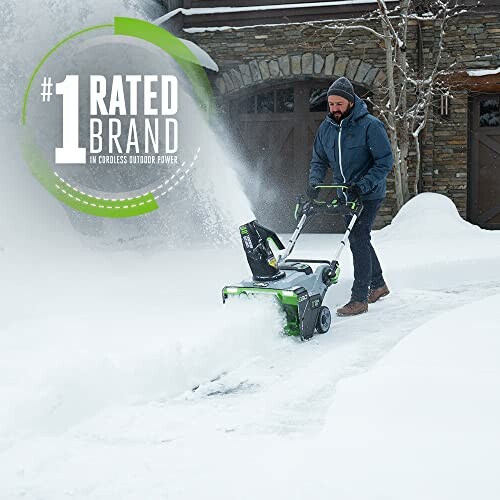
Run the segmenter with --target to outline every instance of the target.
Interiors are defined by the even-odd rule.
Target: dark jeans
[[[385,282],[382,274],[382,270],[378,259],[374,249],[371,243],[371,237],[370,233],[378,211],[384,199],[364,201],[364,208],[358,220],[357,220],[349,237],[350,245],[353,257],[354,277],[354,281],[351,293],[351,301],[363,302],[367,302],[369,288],[378,288],[384,286]],[[351,216],[345,216],[346,226],[351,221]]]

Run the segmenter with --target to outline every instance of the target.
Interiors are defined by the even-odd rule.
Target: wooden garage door
[[[486,229],[500,229],[500,94],[481,94],[473,97],[472,104],[472,114],[470,138],[470,144],[471,150],[469,172],[469,217],[470,221]]]
[[[310,81],[275,86],[262,89],[238,99],[231,104],[231,123],[236,142],[240,145],[240,153],[245,157],[247,166],[241,174],[242,182],[259,222],[279,232],[292,232],[296,223],[293,216],[298,194],[304,193],[307,186],[313,141],[318,127],[324,119],[327,111],[327,101],[326,92],[330,82]],[[344,227],[341,221],[330,218],[317,218],[307,228],[308,232],[343,231]],[[330,171],[324,182],[331,182]]]

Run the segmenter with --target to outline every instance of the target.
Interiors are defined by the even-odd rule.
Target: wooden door
[[[246,167],[242,173],[242,180],[246,193],[250,200],[257,219],[260,223],[279,232],[292,232],[295,227],[294,211],[299,194],[304,194],[308,184],[309,165],[314,137],[317,128],[326,115],[326,109],[322,112],[310,112],[309,100],[310,84],[302,83],[284,84],[260,90],[233,103],[231,117],[236,142],[241,146],[241,152],[246,160]],[[306,230],[321,231],[321,221],[312,221]]]
[[[482,94],[473,97],[470,129],[469,200],[468,218],[472,222],[486,229],[500,229],[500,93]]]

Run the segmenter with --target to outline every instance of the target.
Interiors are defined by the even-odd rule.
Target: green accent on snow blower
[[[338,281],[340,274],[340,267],[338,264],[335,270],[335,273],[330,279],[331,284],[336,284]]]

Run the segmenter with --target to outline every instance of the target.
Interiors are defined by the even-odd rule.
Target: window
[[[280,113],[288,113],[294,111],[294,88],[284,88],[286,89],[269,90],[269,91],[246,97],[239,100],[237,108],[240,113],[252,114],[253,113],[271,113],[275,112]]]
[[[282,113],[285,112],[294,112],[294,88],[288,88],[286,89],[276,90],[276,112]]]
[[[480,101],[480,127],[495,127],[500,126],[500,122],[499,103],[497,99],[485,99]]]
[[[309,112],[327,112],[328,108],[327,103],[327,88],[311,88],[309,98]]]
[[[275,111],[274,104],[275,106],[274,97],[274,91],[260,94],[257,95],[257,113],[271,113]]]

